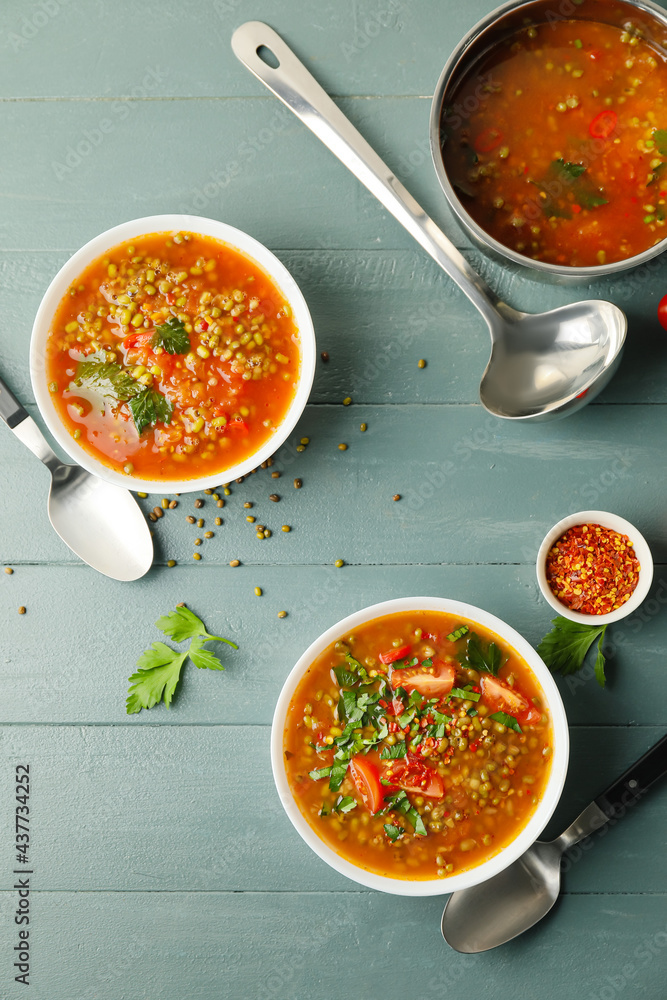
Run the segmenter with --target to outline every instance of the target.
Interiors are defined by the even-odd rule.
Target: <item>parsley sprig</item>
[[[130,375],[129,371],[116,362],[107,362],[105,353],[99,352],[88,356],[85,360],[78,363],[74,385],[91,391],[120,403],[127,403],[138,433],[140,435],[147,426],[153,426],[159,421],[170,424],[173,408],[172,403],[161,393],[140,383]]]
[[[162,347],[168,354],[185,354],[189,352],[191,347],[189,336],[186,331],[182,321],[175,317],[171,317],[167,322],[161,325],[157,326],[151,340],[151,348]]]
[[[601,687],[605,687],[605,659],[602,648],[607,625],[591,625],[580,623],[559,616],[552,620],[553,629],[543,639],[537,648],[537,652],[552,671],[568,675],[575,673],[581,669],[588,651],[596,639],[598,639],[597,654],[595,665],[595,676]]]
[[[215,640],[237,649],[237,644],[225,638],[208,633],[202,621],[185,606],[181,605],[167,615],[159,618],[155,625],[176,643],[191,639],[188,649],[183,652],[178,652],[161,641],[156,641],[142,653],[137,662],[138,671],[129,678],[130,685],[126,706],[127,714],[135,714],[144,709],[149,709],[163,700],[166,707],[170,707],[185,662],[188,656],[199,669],[224,670],[223,664],[213,652],[204,648],[205,643]]]

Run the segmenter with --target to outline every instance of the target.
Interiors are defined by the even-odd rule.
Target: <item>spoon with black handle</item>
[[[561,877],[560,866],[562,854],[612,820],[617,820],[646,793],[650,786],[667,772],[667,733],[603,793],[587,806],[561,836],[550,842],[537,841],[526,853],[502,872],[481,884],[453,893],[445,906],[441,926],[443,937],[455,951],[471,954],[487,951],[508,942],[533,926],[551,910],[559,896]]]
[[[75,554],[98,572],[119,581],[133,581],[143,576],[151,566],[153,559],[153,543],[145,517],[131,493],[123,488],[107,483],[76,465],[62,463],[52,451],[37,425],[0,378],[0,416],[17,437],[50,471],[52,480],[47,505],[49,519],[56,532]]]

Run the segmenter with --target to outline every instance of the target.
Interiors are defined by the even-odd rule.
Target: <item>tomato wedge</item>
[[[357,755],[350,760],[349,773],[364,803],[371,813],[375,814],[382,806],[385,792],[380,782],[379,768],[363,755]]]
[[[434,662],[432,667],[428,668],[418,667],[392,671],[390,682],[394,689],[401,687],[408,693],[414,690],[428,698],[435,697],[441,698],[448,694],[454,685],[456,669],[452,663]]]
[[[495,711],[502,711],[515,717],[519,723],[531,724],[540,720],[540,712],[521,693],[505,684],[497,678],[489,674],[483,674],[480,681],[484,702]]]
[[[400,759],[393,761],[383,776],[394,785],[406,791],[418,793],[429,798],[441,798],[444,794],[444,783],[441,775],[434,769],[420,762],[412,762]]]
[[[390,664],[399,660],[402,659],[410,653],[410,645],[405,645],[393,649],[378,655],[380,660],[383,664]]]
[[[605,139],[610,137],[615,130],[617,125],[618,119],[617,113],[612,110],[603,110],[591,120],[589,127],[589,132],[592,137]]]

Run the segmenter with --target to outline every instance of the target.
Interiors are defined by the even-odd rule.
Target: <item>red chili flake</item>
[[[481,689],[479,686],[475,685],[472,687],[472,691],[475,693],[481,693]]]
[[[576,525],[564,533],[551,548],[546,558],[546,577],[552,592],[566,607],[584,614],[601,615],[609,613],[620,607],[630,598],[638,583],[640,566],[631,541],[627,536],[597,524]]]
[[[379,699],[378,703],[382,708],[386,708],[388,707],[388,703],[383,699]]]

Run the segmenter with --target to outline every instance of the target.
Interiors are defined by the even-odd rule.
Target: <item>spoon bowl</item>
[[[614,374],[620,362],[627,326],[625,314],[611,302],[588,300],[563,306],[543,314],[519,313],[505,306],[503,327],[491,329],[492,352],[480,385],[480,398],[486,409],[501,416],[517,419],[548,419],[572,413],[585,405],[601,391]]]
[[[497,417],[516,420],[542,420],[571,413],[591,400],[604,386],[617,368],[627,329],[627,319],[619,308],[607,301],[592,300],[534,315],[517,312],[499,298],[428,216],[274,30],[260,21],[242,24],[232,35],[232,47],[237,58],[337,156],[458,285],[485,319],[491,335],[492,351],[481,383],[480,398],[485,408]]]
[[[51,484],[48,497],[48,516],[55,531],[76,555],[97,571],[118,581],[132,581],[141,577],[150,569],[153,559],[153,542],[145,517],[131,492],[102,480],[78,466],[62,463],[52,451],[37,425],[0,378],[0,416],[17,437],[48,469],[51,475]]]

